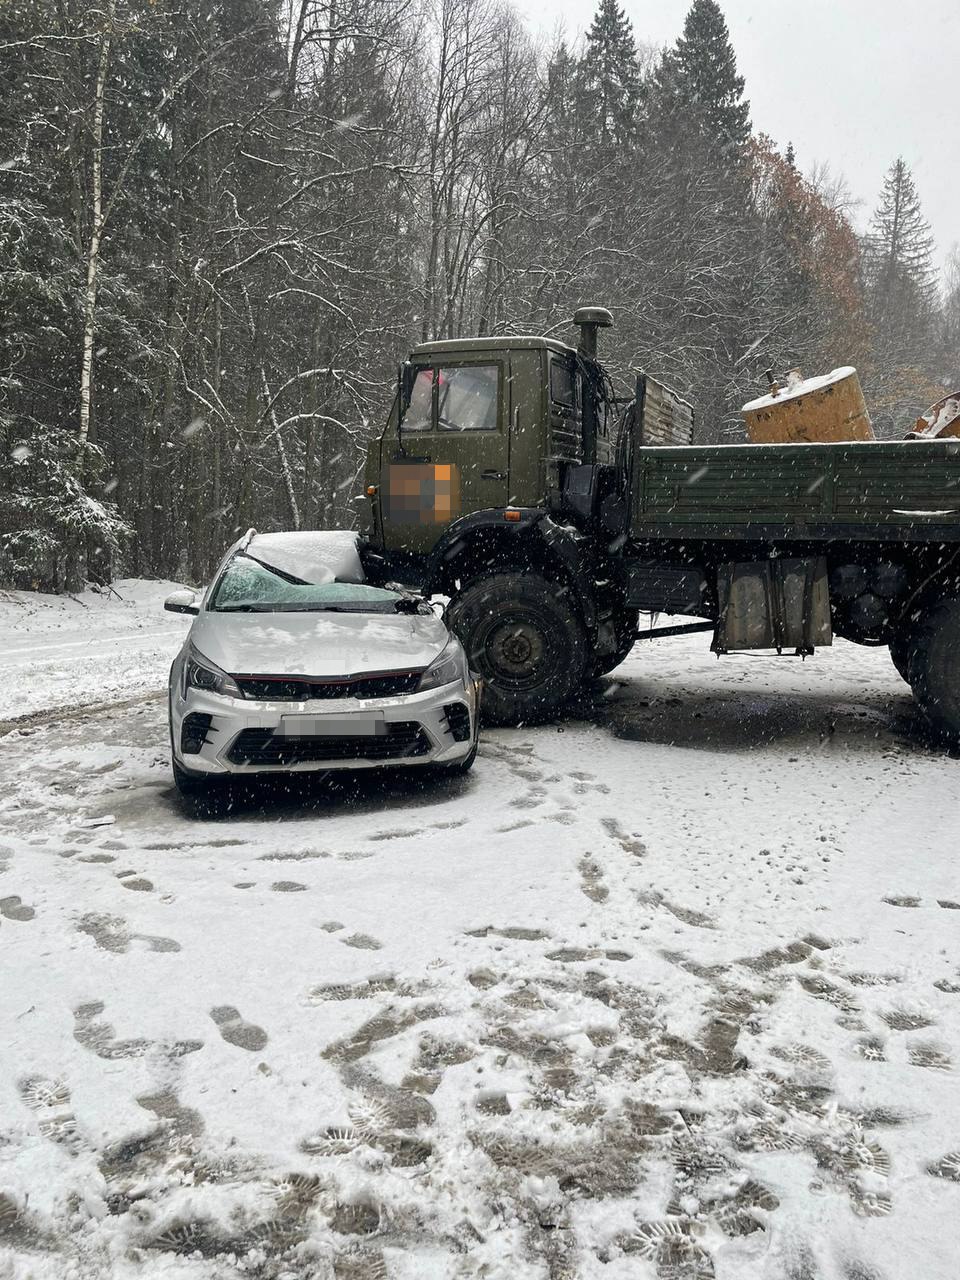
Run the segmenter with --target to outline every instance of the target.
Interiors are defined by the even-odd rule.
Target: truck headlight
[[[440,687],[466,678],[467,670],[466,658],[463,649],[456,637],[451,636],[444,648],[435,660],[424,672],[420,679],[417,691],[423,691]]]
[[[225,672],[191,645],[188,652],[184,667],[184,694],[190,687],[224,696],[242,698],[244,695],[232,677]]]

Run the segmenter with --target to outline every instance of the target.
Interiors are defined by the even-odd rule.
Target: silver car
[[[349,532],[257,533],[252,529],[229,550],[202,599],[187,591],[176,592],[165,601],[166,610],[197,615],[170,672],[169,703],[173,774],[181,793],[197,793],[213,780],[269,773],[403,765],[463,774],[473,765],[478,745],[479,680],[471,674],[463,647],[425,601],[399,588],[376,587],[365,581],[356,535]]]

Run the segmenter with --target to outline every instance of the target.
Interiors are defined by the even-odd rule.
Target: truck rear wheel
[[[898,673],[909,685],[911,681],[910,668],[911,659],[916,647],[916,640],[912,633],[893,636],[889,644],[889,650],[891,659]]]
[[[567,598],[538,575],[513,573],[487,577],[472,584],[447,607],[447,622],[465,647],[471,666],[484,680],[482,716],[489,723],[507,725],[547,718],[568,701],[582,682],[586,660],[586,643],[583,629]]]
[[[960,741],[960,598],[946,598],[931,606],[920,620],[913,634],[913,643],[909,656],[909,679],[918,703],[940,739],[953,743]]]

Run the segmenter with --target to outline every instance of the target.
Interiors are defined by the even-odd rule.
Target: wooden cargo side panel
[[[693,407],[669,387],[648,376],[643,376],[644,391],[642,409],[641,441],[643,445],[656,446],[689,445],[692,439],[693,427]]]

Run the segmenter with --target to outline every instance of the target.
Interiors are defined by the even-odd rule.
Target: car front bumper
[[[170,689],[170,723],[173,753],[178,764],[190,773],[226,776],[451,763],[466,757],[474,747],[478,731],[479,681],[472,678],[423,692],[381,699],[350,698],[301,701],[264,701],[227,697],[192,688],[183,697],[179,680]]]

